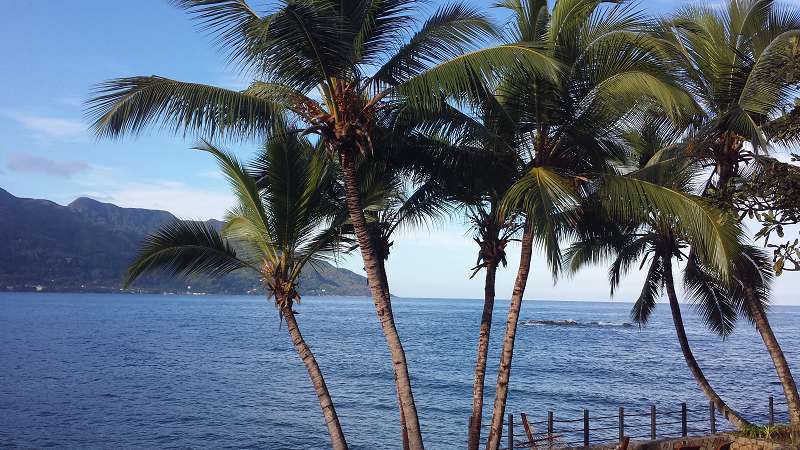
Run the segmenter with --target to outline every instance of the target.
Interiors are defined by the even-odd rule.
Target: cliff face
[[[38,286],[47,291],[119,291],[124,270],[135,255],[143,238],[162,224],[175,218],[170,212],[163,211],[121,207],[87,198],[79,198],[65,207],[46,200],[19,198],[0,188],[0,290],[33,290]],[[153,292],[166,291],[173,292],[244,293],[260,288],[259,280],[254,276],[234,274],[220,280],[211,281],[202,279],[177,281],[163,277],[147,277],[136,283],[134,288]],[[366,279],[356,273],[324,263],[316,270],[309,268],[301,279],[302,292],[306,295],[326,294],[333,295],[369,295]],[[222,223],[212,219],[211,224],[218,228]]]

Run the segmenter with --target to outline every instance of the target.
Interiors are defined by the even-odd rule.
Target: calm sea
[[[0,448],[230,448],[309,449],[326,448],[328,440],[314,392],[273,306],[258,297],[54,294],[0,294]],[[552,408],[557,418],[578,418],[586,406],[593,416],[615,415],[620,404],[630,412],[647,411],[653,402],[661,410],[673,410],[684,400],[692,407],[706,404],[684,364],[672,328],[667,305],[660,305],[650,327],[642,330],[626,325],[630,304],[610,303],[525,301],[516,345],[508,412],[527,412],[531,420],[542,420]],[[369,298],[304,298],[299,323],[324,372],[352,449],[398,449],[398,423],[389,356]],[[394,310],[410,364],[414,390],[428,449],[463,449],[471,401],[472,372],[482,301],[472,300],[395,299]],[[765,416],[769,394],[780,398],[781,390],[757,333],[746,322],[725,342],[703,330],[688,305],[685,313],[696,356],[721,395],[753,418]],[[772,323],[796,374],[800,376],[800,307],[774,306],[771,313]],[[508,303],[500,301],[496,308],[489,367],[496,367]],[[489,372],[487,403],[491,404],[495,373]],[[566,326],[549,321],[576,321]]]

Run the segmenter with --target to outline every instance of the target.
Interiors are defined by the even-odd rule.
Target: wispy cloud
[[[13,112],[9,112],[4,115],[17,122],[27,129],[44,138],[57,139],[72,139],[86,137],[86,125],[81,121],[66,118],[24,114]]]
[[[8,170],[15,172],[21,172],[38,173],[50,176],[67,178],[79,173],[87,171],[91,169],[90,165],[83,161],[77,161],[55,160],[23,152],[19,152],[8,155],[6,166]]]

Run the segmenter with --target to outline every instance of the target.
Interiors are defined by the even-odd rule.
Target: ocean
[[[0,294],[0,448],[67,448],[72,449],[151,448],[214,448],[325,449],[329,444],[316,396],[274,307],[262,297],[4,293]],[[708,421],[707,403],[684,364],[666,304],[659,305],[650,325],[643,329],[629,325],[629,303],[524,301],[512,370],[508,413],[526,413],[531,421],[542,421],[551,409],[557,419],[579,419],[585,407],[593,417],[614,417],[620,405],[629,413],[647,413],[652,403],[662,412],[676,411],[685,401],[699,426]],[[323,371],[352,450],[399,449],[399,423],[388,351],[369,298],[306,297],[297,307],[299,324]],[[471,404],[471,388],[482,300],[394,299],[394,313],[408,357],[416,401],[428,450],[463,450]],[[711,382],[728,402],[754,420],[765,421],[768,396],[775,395],[778,418],[785,417],[781,388],[759,337],[748,322],[740,322],[736,332],[724,341],[702,328],[690,305],[683,308],[694,353]],[[797,378],[800,374],[800,307],[772,306],[770,319]],[[496,302],[487,383],[485,422],[489,421],[498,356],[505,324],[508,301]],[[613,420],[608,419],[610,434],[615,435]]]

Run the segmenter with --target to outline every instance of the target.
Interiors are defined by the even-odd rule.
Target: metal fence
[[[717,433],[734,430],[712,403],[689,407],[685,402],[677,405],[658,407],[652,404],[649,408],[629,408],[619,407],[615,415],[605,411],[600,416],[586,408],[579,417],[560,417],[553,411],[548,411],[544,420],[531,420],[532,414],[509,414],[502,431],[505,446],[502,450],[517,449],[550,449],[587,447],[592,445],[613,444],[620,442],[624,436],[634,440],[651,440]],[[744,412],[753,423],[769,425],[788,422],[788,413],[785,401],[776,399],[770,396],[760,409],[757,405]],[[487,436],[490,426],[484,423],[482,436]]]

